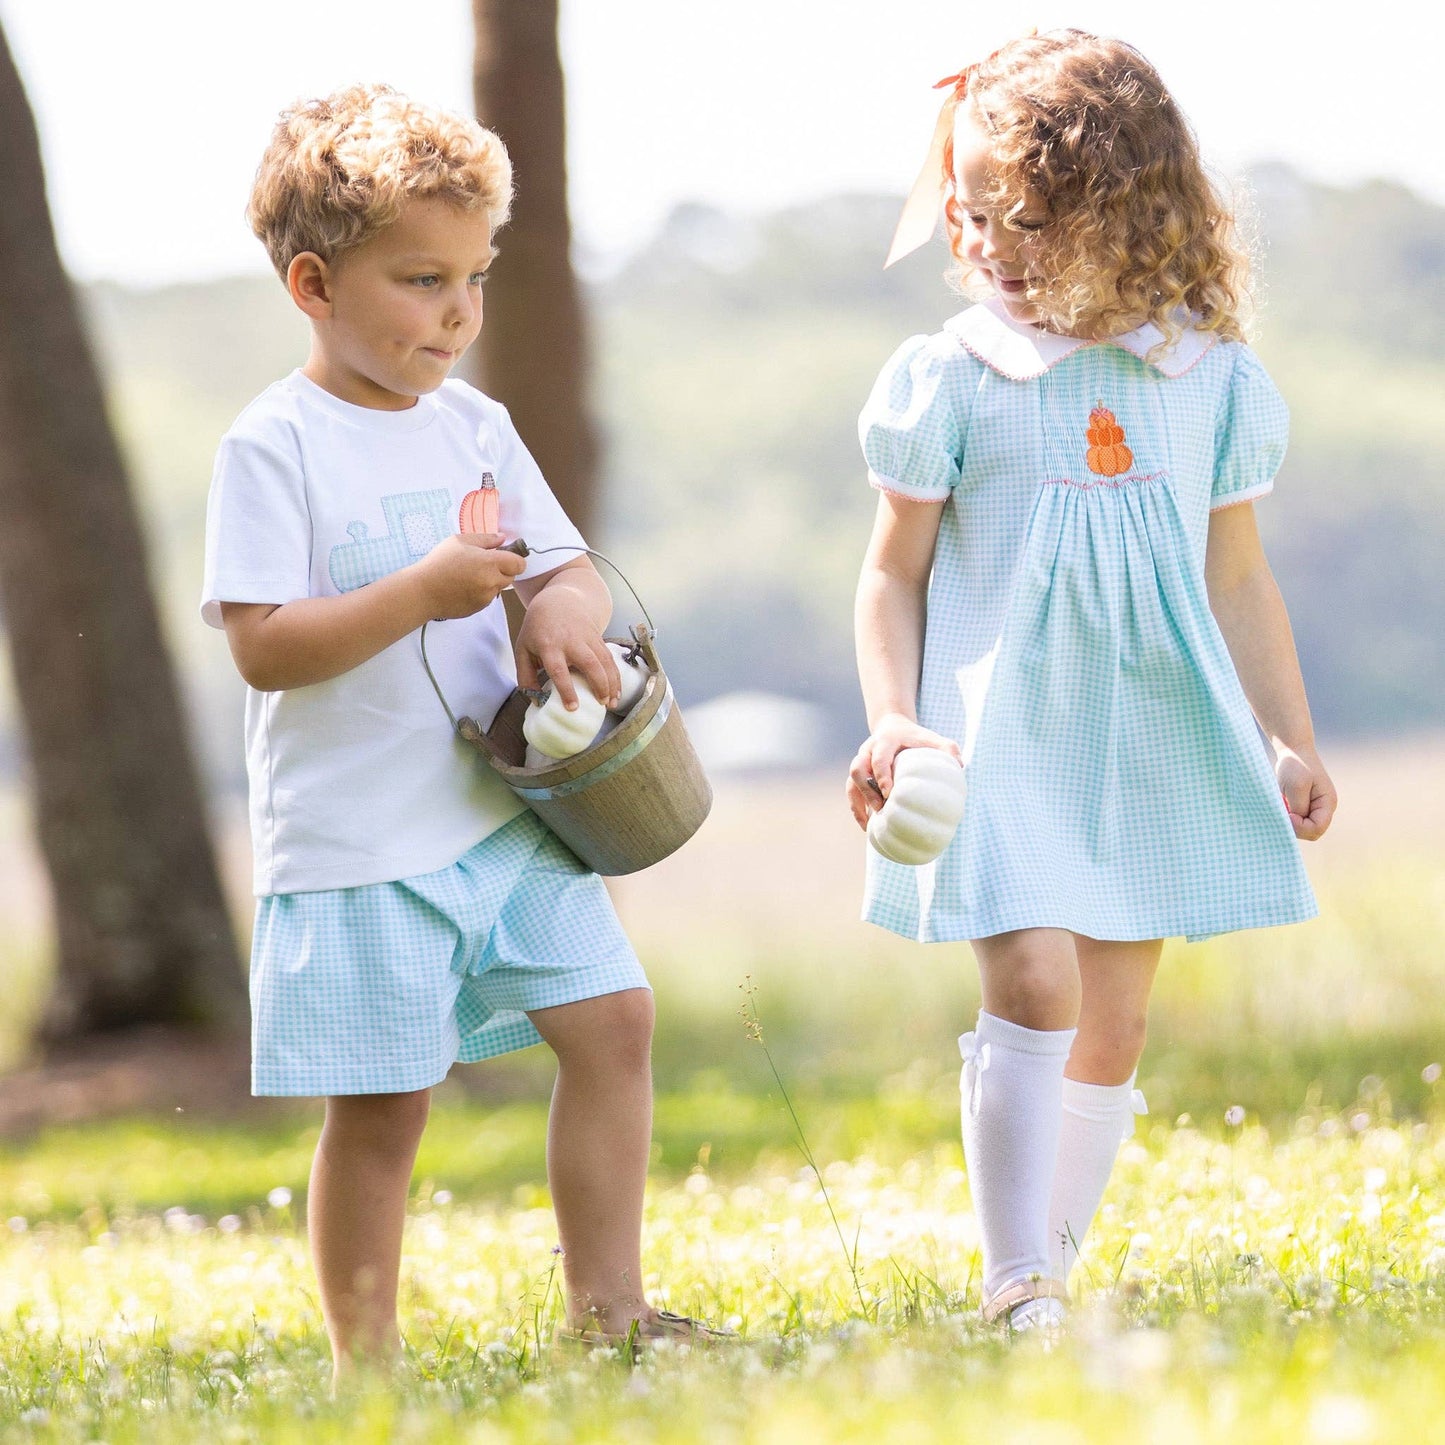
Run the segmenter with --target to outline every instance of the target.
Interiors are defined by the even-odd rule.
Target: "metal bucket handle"
[[[604,555],[592,549],[565,544],[544,548],[530,548],[524,539],[519,538],[497,549],[509,552],[524,558],[564,550],[589,556],[606,563],[624,583],[643,615],[645,622],[636,624],[630,629],[632,644],[643,656],[654,671],[660,671],[660,663],[653,645],[656,634],[650,615],[630,581],[618,566]],[[421,656],[427,676],[454,730],[460,730],[461,723],[450,707],[431,668],[426,649],[426,631],[429,621],[422,626],[420,637]]]

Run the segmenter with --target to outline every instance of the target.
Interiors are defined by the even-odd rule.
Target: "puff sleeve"
[[[1215,463],[1210,505],[1212,512],[1268,494],[1285,453],[1288,439],[1288,411],[1285,402],[1254,353],[1241,344],[1215,426]]]
[[[966,418],[962,413],[953,363],[958,349],[947,335],[913,336],[898,349],[883,368],[859,417],[859,437],[873,487],[923,501],[945,501],[960,479]]]

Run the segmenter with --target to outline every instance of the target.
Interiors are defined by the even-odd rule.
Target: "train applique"
[[[453,532],[451,493],[443,489],[381,497],[381,507],[388,531],[386,535],[372,538],[367,523],[353,520],[346,528],[353,541],[332,546],[329,559],[330,576],[339,593],[357,589],[408,565],[429,553],[442,539]]]

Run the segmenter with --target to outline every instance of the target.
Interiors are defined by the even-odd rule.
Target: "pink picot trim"
[[[1207,356],[1216,342],[1212,342],[1205,347],[1184,367],[1173,371],[1166,370],[1156,363],[1151,363],[1146,360],[1145,355],[1128,347],[1120,347],[1148,365],[1152,365],[1169,379],[1176,379],[1187,374]]]
[[[1088,343],[1080,342],[1078,346],[1073,347],[1039,369],[1021,374],[1005,369],[997,360],[986,355],[966,338],[951,332],[956,343],[999,376],[1012,381],[1023,382],[1037,379],[1056,364],[1084,348]]]
[[[1103,488],[1110,489],[1121,489],[1140,484],[1156,481],[1164,477],[1164,471],[1150,474],[1131,474],[1121,479],[1080,482],[1065,478],[1050,479],[1043,482],[1042,486],[1064,486],[1084,490]]]
[[[1273,483],[1271,482],[1246,489],[1236,494],[1227,497],[1212,505],[1209,510],[1211,515],[1230,508],[1250,502],[1270,493],[1273,489]]]
[[[938,495],[922,495],[899,488],[870,473],[869,484],[872,488],[906,501],[918,504],[942,504],[948,500],[949,493]]]

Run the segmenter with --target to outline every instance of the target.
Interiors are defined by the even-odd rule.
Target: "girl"
[[[970,939],[980,967],[982,1007],[975,1031],[961,1038],[964,1150],[982,1236],[984,1317],[1020,1327],[1061,1322],[1067,1277],[1132,1121],[1147,1002],[1164,939],[1301,921],[1316,911],[1294,840],[1319,838],[1333,815],[1336,795],[1318,755],[1287,616],[1259,542],[1252,502],[1269,491],[1286,444],[1286,408],[1241,333],[1245,262],[1186,122],[1152,67],[1127,45],[1069,29],[1015,41],[953,79],[922,194],[923,237],[931,233],[941,184],[951,252],[988,297],[930,336],[910,338],[885,366],[860,419],[860,438],[880,503],[856,598],[857,659],[871,733],[851,764],[848,799],[860,826],[890,793],[895,755],[907,747],[941,748],[966,764],[970,796],[956,839],[937,862],[912,869],[870,854],[865,917],[920,942]],[[909,246],[907,208],[894,255]],[[1254,721],[1273,747],[1273,775]]]

